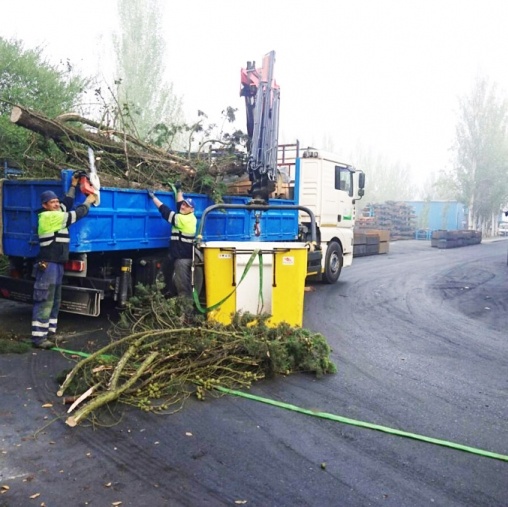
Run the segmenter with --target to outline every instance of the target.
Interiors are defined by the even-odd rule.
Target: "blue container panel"
[[[222,240],[233,241],[291,241],[296,239],[298,235],[298,210],[281,210],[273,209],[261,212],[239,209],[228,209],[226,210],[215,210],[207,215],[203,233],[203,241],[218,241]],[[233,197],[229,196],[223,200],[229,204],[247,204],[251,198],[237,196]],[[275,206],[285,204],[294,205],[294,201],[282,200],[274,200],[269,203]],[[260,213],[259,220],[259,226],[260,236],[255,236],[256,213]]]
[[[454,201],[407,201],[407,203],[413,207],[417,218],[416,223],[418,229],[441,230],[460,230],[465,228],[465,212],[464,207],[461,203]]]
[[[205,241],[220,240],[244,241],[248,234],[249,221],[247,212],[240,210],[228,210],[227,215],[225,212],[217,211],[212,212],[207,215],[206,220],[205,227],[203,231],[203,238]]]
[[[164,247],[168,246],[171,229],[170,224],[163,220],[157,209],[147,195],[146,191],[142,190],[103,188],[101,192],[101,201],[98,207],[92,207],[87,217],[73,225],[70,229],[71,241],[71,251],[84,253],[89,252],[132,250]],[[174,206],[174,200],[172,194],[164,194],[160,193],[159,198],[170,206]],[[82,202],[83,197],[76,198],[76,203]]]
[[[70,227],[70,251],[78,253],[163,248],[168,246],[171,229],[170,224],[162,219],[161,215],[144,190],[103,187],[101,191],[101,201],[98,207],[92,206],[87,217]],[[72,171],[66,169],[62,174],[62,181],[52,180],[5,180],[3,186],[3,250],[6,255],[25,257],[35,257],[39,250],[37,231],[37,211],[40,207],[40,194],[46,190],[52,190],[61,197],[69,185]],[[252,241],[288,241],[296,239],[298,232],[298,210],[272,210],[262,212],[260,218],[260,236],[255,236],[256,211],[241,210],[214,211],[208,215],[203,234],[205,240]],[[204,210],[214,204],[208,196],[199,194],[186,194],[194,199],[196,217],[200,219]],[[156,192],[157,198],[175,210],[174,194],[170,192]],[[248,204],[249,196],[231,196],[224,199],[228,204]],[[269,204],[295,204],[292,200],[274,200]],[[83,203],[85,197],[78,191],[75,204]]]
[[[95,213],[91,211],[86,220],[82,220],[70,228],[71,234],[71,251],[76,252],[107,251],[167,247],[170,234],[170,225],[162,219],[158,212],[154,215],[148,212],[144,215],[137,213],[126,214],[114,213]]]
[[[71,252],[84,252],[114,251],[161,248],[168,247],[171,233],[171,225],[163,219],[145,190],[107,188],[101,188],[101,201],[99,207],[92,207],[88,216],[71,227]],[[193,194],[185,194],[194,200],[197,217],[201,216],[203,210],[211,204],[208,196]],[[157,197],[170,208],[175,209],[175,200],[172,192],[156,192]],[[82,198],[75,201],[79,203]]]
[[[58,195],[63,195],[61,182],[53,180],[41,180],[27,181],[5,180],[3,184],[2,198],[3,204],[3,233],[2,242],[4,254],[25,257],[33,257],[38,254],[39,248],[37,229],[37,210],[41,208],[40,201],[40,194],[46,190],[52,190]]]

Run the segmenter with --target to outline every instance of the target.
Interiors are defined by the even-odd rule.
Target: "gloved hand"
[[[153,190],[149,190],[149,188],[147,191],[149,198],[154,199],[155,195]]]
[[[97,200],[97,196],[94,194],[90,194],[86,196],[85,202],[86,202],[90,204],[94,204]]]
[[[79,184],[80,176],[81,172],[77,171],[73,173],[71,181],[71,185],[74,187],[75,187]]]
[[[181,180],[180,182],[179,180],[174,183],[175,190],[180,191],[182,186]]]

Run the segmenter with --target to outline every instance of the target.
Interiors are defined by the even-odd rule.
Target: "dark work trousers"
[[[187,297],[192,298],[192,274],[191,276],[192,259],[174,259],[174,280],[178,296],[183,296]]]
[[[48,332],[55,333],[57,329],[58,317],[61,301],[62,282],[64,269],[62,264],[50,262],[46,262],[46,269],[37,268],[33,297],[34,301],[32,316],[32,342],[37,345],[47,339]]]

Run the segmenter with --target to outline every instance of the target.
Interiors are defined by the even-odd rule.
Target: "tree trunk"
[[[12,110],[10,119],[13,123],[49,138],[53,139],[56,143],[62,143],[69,145],[69,141],[74,141],[85,145],[100,146],[101,148],[113,153],[124,153],[125,150],[123,146],[114,141],[109,140],[106,136],[96,134],[87,130],[66,125],[58,121],[46,118],[19,106],[14,106]]]

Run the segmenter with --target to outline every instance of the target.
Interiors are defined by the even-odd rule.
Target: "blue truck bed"
[[[100,206],[91,208],[89,215],[70,228],[71,243],[70,250],[76,253],[109,252],[132,250],[166,248],[169,242],[170,225],[164,221],[144,190],[107,187],[102,187]],[[40,207],[40,194],[46,190],[52,190],[61,197],[69,186],[73,170],[63,170],[61,181],[55,180],[33,179],[3,180],[1,189],[2,207],[2,233],[0,253],[10,256],[34,258],[39,250],[37,231],[37,211]],[[256,211],[236,209],[226,211],[213,211],[207,217],[202,237],[206,241],[291,241],[298,238],[298,212],[294,210],[272,210],[259,214],[259,235],[255,235]],[[206,208],[215,203],[207,196],[202,194],[185,194],[195,201],[196,215],[199,219]],[[156,191],[158,198],[171,207],[175,206],[173,192]],[[250,199],[247,195],[224,197],[224,202],[232,204],[247,204]],[[296,202],[280,199],[269,203],[288,205]],[[84,196],[78,191],[76,197],[76,205],[84,200]]]

